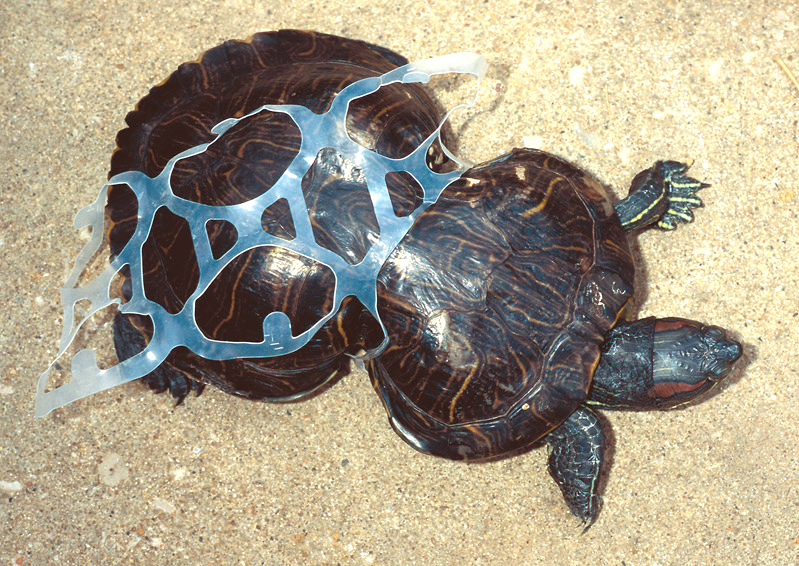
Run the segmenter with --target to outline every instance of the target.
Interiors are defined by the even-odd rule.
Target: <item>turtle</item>
[[[212,361],[179,347],[143,381],[155,391],[169,391],[179,404],[192,390],[199,394],[207,384],[246,399],[293,402],[314,395],[348,372],[353,357],[369,351],[364,364],[397,434],[418,451],[454,460],[476,461],[503,458],[546,444],[549,470],[572,513],[588,528],[600,510],[599,480],[607,463],[607,442],[598,408],[665,409],[693,401],[727,376],[742,353],[742,346],[723,328],[681,318],[631,318],[635,271],[628,236],[649,227],[668,231],[693,220],[693,210],[702,204],[696,192],[707,185],[689,176],[684,162],[660,160],[634,177],[627,197],[614,203],[606,188],[590,174],[556,155],[533,149],[520,149],[471,168],[444,189],[437,201],[420,214],[377,275],[377,302],[383,327],[357,299],[349,296],[306,346],[283,356]],[[384,73],[408,62],[400,54],[369,43],[315,32],[284,30],[257,34],[245,41],[229,41],[182,66],[141,100],[118,136],[109,176],[131,169],[155,176],[175,154],[213,139],[212,127],[226,118],[243,116],[264,104],[301,104],[322,113],[347,83]],[[242,254],[227,266],[196,303],[197,324],[207,336],[223,341],[258,341],[264,317],[275,310],[287,314],[298,333],[331,310],[333,275],[327,266],[280,247],[260,247]],[[299,130],[283,114],[265,112],[232,128],[224,143],[178,163],[171,182],[176,195],[212,206],[240,203],[266,192],[299,149]],[[317,242],[356,265],[380,230],[357,167],[332,149],[320,152],[302,185]],[[347,117],[348,134],[369,149],[393,158],[407,155],[438,127],[443,115],[435,99],[420,85],[392,85],[355,102]],[[162,208],[142,249],[146,295],[170,312],[178,312],[197,284],[198,267],[186,221]],[[120,252],[136,224],[136,199],[125,185],[109,187],[106,215],[111,254]],[[153,331],[144,315],[116,314],[113,339],[121,361],[144,349]],[[421,205],[421,187],[410,174],[387,178],[394,213],[406,216]],[[264,211],[262,226],[270,234],[291,239],[294,230],[289,213],[277,203]],[[222,221],[207,226],[212,248],[217,258],[235,242],[235,228]],[[425,161],[436,172],[456,167],[439,144],[431,146]],[[130,299],[130,278],[121,272],[121,294]]]

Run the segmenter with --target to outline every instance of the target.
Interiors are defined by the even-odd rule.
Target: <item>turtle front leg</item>
[[[572,513],[580,519],[587,529],[596,519],[600,506],[600,499],[597,492],[601,469],[605,459],[606,439],[596,414],[586,407],[580,406],[563,423],[552,431],[544,439],[549,449],[548,471],[560,488],[564,498]]]
[[[690,168],[688,164],[672,161],[658,161],[650,168],[638,174],[632,181],[628,197],[617,203],[614,208],[625,230],[630,231],[653,225],[662,230],[672,230],[681,222],[689,223],[693,220],[692,209],[702,206],[701,200],[694,193],[708,185],[683,174]]]
[[[741,345],[730,338],[723,329],[680,318],[648,318],[629,323],[621,323],[612,330],[603,348],[599,364],[595,372],[588,403],[611,408],[644,409],[670,408],[693,400],[727,376],[742,353]]]

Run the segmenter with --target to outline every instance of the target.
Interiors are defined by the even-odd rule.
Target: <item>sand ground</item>
[[[799,90],[773,59],[777,55],[799,75],[799,4],[791,2],[608,0],[603,2],[372,2],[335,0],[299,2],[71,1],[9,0],[0,6],[0,118],[4,140],[0,145],[0,305],[0,564],[376,564],[380,565],[551,564],[651,566],[707,564],[799,565],[799,387],[799,137]],[[613,464],[605,483],[603,511],[593,529],[582,535],[545,470],[544,450],[491,464],[461,465],[416,453],[393,433],[365,375],[356,370],[324,394],[306,402],[287,406],[245,402],[211,390],[179,407],[133,383],[86,399],[38,420],[33,418],[34,383],[56,352],[61,320],[59,288],[83,240],[71,225],[76,211],[95,198],[107,171],[116,132],[137,100],[182,62],[229,38],[280,28],[314,29],[380,43],[415,59],[464,50],[481,52],[491,64],[476,106],[458,128],[461,155],[476,162],[528,144],[556,153],[591,171],[623,197],[632,176],[658,158],[695,159],[693,174],[710,184],[695,223],[671,233],[646,232],[637,239],[640,315],[686,316],[732,328],[745,346],[745,360],[718,393],[697,406],[665,413],[606,413],[615,441]]]

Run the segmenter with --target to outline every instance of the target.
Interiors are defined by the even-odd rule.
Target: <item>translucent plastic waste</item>
[[[73,269],[61,291],[64,320],[58,355],[38,380],[35,416],[43,416],[55,409],[92,394],[141,377],[158,367],[175,347],[185,346],[204,358],[220,360],[244,357],[270,357],[288,354],[301,348],[337,311],[344,297],[355,296],[383,326],[376,306],[376,279],[380,268],[420,214],[437,200],[443,189],[462,174],[466,167],[440,143],[446,155],[460,166],[449,173],[435,173],[426,164],[426,152],[435,141],[441,142],[441,128],[453,111],[473,105],[476,98],[449,111],[438,128],[412,154],[400,159],[387,158],[354,142],[346,132],[346,116],[350,102],[391,83],[427,83],[431,76],[448,73],[472,74],[480,81],[487,67],[486,59],[474,53],[456,53],[405,65],[383,75],[357,81],[338,93],[327,112],[317,115],[301,105],[264,105],[244,117],[224,120],[213,128],[214,140],[189,149],[173,157],[158,176],[153,178],[134,170],[115,175],[102,188],[95,202],[79,211],[73,223],[77,229],[92,226],[91,239],[79,253]],[[200,331],[195,318],[195,303],[225,266],[245,251],[265,245],[282,247],[328,266],[336,276],[332,310],[300,335],[293,335],[288,317],[280,312],[271,312],[263,321],[263,339],[259,342],[234,342],[211,340]],[[301,132],[301,148],[285,172],[269,190],[253,200],[230,206],[211,206],[178,198],[172,191],[169,180],[177,162],[205,151],[210,145],[220,140],[231,127],[265,110],[289,115]],[[379,226],[380,238],[355,266],[316,242],[300,183],[321,149],[332,148],[360,167],[364,174]],[[144,295],[141,248],[149,235],[155,213],[162,206],[188,221],[200,270],[199,283],[181,311],[173,315]],[[82,325],[98,311],[116,304],[120,312],[148,315],[153,323],[153,337],[141,352],[107,369],[99,369],[93,349],[81,349],[71,359],[71,381],[48,391],[51,369],[66,352]],[[103,242],[105,205],[109,185],[128,185],[138,199],[138,220],[135,232],[123,249],[97,277],[80,286],[78,279]],[[423,203],[407,217],[395,215],[386,185],[386,174],[405,171],[414,177],[424,190]],[[297,235],[291,242],[266,233],[260,224],[263,211],[279,199],[287,200]],[[239,237],[233,247],[216,260],[212,255],[206,224],[215,220],[224,220],[234,225]],[[111,281],[124,266],[129,266],[132,291],[132,298],[126,304],[111,296]],[[92,303],[86,315],[76,321],[75,304],[88,301]]]

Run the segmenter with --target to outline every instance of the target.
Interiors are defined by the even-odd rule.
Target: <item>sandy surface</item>
[[[393,3],[338,0],[278,3],[242,1],[54,2],[9,0],[0,7],[0,117],[5,141],[0,146],[0,247],[4,259],[0,275],[0,564],[519,564],[669,565],[704,564],[799,565],[799,390],[799,160],[799,92],[772,58],[777,54],[799,75],[799,7],[793,2],[713,2],[713,13],[701,2],[620,1],[594,2],[415,2],[399,9]],[[55,354],[61,319],[59,288],[83,240],[71,227],[76,210],[93,200],[105,177],[116,131],[138,99],[183,61],[224,40],[278,28],[306,28],[350,36],[389,46],[412,59],[465,50],[482,52],[491,65],[477,105],[459,131],[462,155],[479,162],[528,143],[562,155],[592,172],[623,196],[632,176],[658,158],[695,159],[693,173],[710,184],[695,223],[670,234],[644,233],[635,246],[641,271],[640,315],[682,315],[732,328],[746,345],[745,360],[717,395],[687,409],[663,413],[606,413],[615,437],[614,461],[604,489],[604,509],[594,527],[583,536],[546,472],[544,450],[496,463],[469,466],[417,454],[393,433],[365,375],[355,371],[323,395],[293,406],[250,403],[210,391],[178,408],[134,383],[86,399],[41,419],[33,419],[33,384]]]

